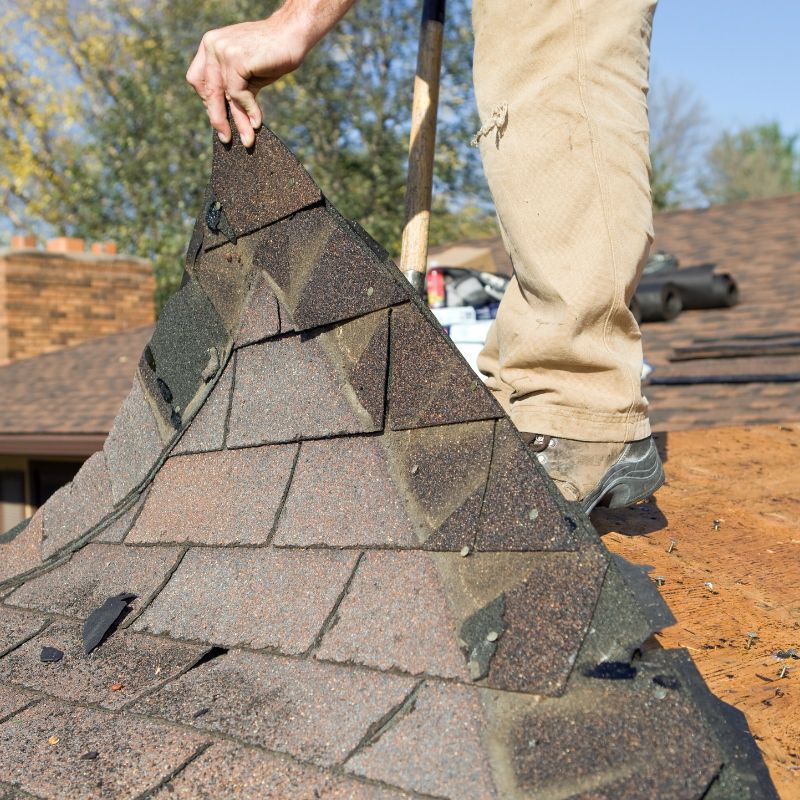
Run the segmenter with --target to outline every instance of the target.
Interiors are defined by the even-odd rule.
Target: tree
[[[696,199],[695,180],[701,150],[705,143],[708,120],[706,109],[688,84],[660,79],[655,79],[649,97],[649,115],[651,134],[651,188],[654,208],[660,210],[684,206]]]
[[[800,153],[798,149],[798,136],[785,134],[777,122],[740,129],[735,133],[724,132],[710,148],[707,159],[707,171],[698,184],[710,203],[724,203],[753,198],[763,198],[800,191]]]
[[[116,241],[126,250],[153,258],[161,302],[179,281],[183,251],[208,173],[211,135],[201,104],[183,77],[204,30],[267,13],[277,2],[241,0],[223,4],[199,0],[11,0],[0,13],[4,36],[0,44],[0,201],[15,226]],[[309,56],[300,70],[260,93],[267,123],[288,142],[342,213],[357,220],[396,255],[402,230],[407,140],[419,10],[417,0],[361,0],[331,36]],[[451,0],[446,30],[445,69],[437,161],[436,210],[431,228],[442,239],[487,225],[489,214],[478,156],[467,144],[478,123],[471,90],[471,44],[466,0]]]

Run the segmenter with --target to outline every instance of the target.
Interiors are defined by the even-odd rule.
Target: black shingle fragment
[[[181,414],[200,389],[205,385],[202,374],[209,361],[209,352],[213,347],[219,352],[225,352],[230,338],[219,314],[196,280],[190,278],[185,285],[168,300],[162,312],[149,345],[155,365],[155,377],[166,385],[171,393],[173,410]],[[159,392],[159,399],[163,400],[163,392]]]
[[[40,661],[44,663],[55,663],[61,661],[64,655],[64,652],[54,647],[44,646],[41,651],[40,657]]]
[[[121,593],[115,596],[108,598],[102,606],[92,612],[84,623],[83,632],[84,647],[87,655],[93,651],[113,629],[126,608],[129,601],[136,599],[137,595],[129,593]]]

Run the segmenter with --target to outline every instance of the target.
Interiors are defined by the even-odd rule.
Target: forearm
[[[274,12],[273,18],[297,32],[298,37],[302,38],[305,54],[309,51],[340,21],[351,7],[355,4],[356,0],[288,0]]]

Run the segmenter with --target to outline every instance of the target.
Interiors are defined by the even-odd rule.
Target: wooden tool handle
[[[445,0],[425,0],[423,11],[413,97],[405,210],[405,224],[402,238],[401,269],[415,288],[422,291],[426,270],[430,214],[432,195],[432,182],[442,51],[445,8]]]

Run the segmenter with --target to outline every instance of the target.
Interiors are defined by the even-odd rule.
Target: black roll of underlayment
[[[739,302],[739,293],[737,284],[730,274],[713,274],[715,264],[704,264],[698,266],[660,272],[647,276],[647,284],[668,283],[676,287],[680,294],[683,310],[733,307]]]
[[[674,319],[681,311],[683,307],[681,295],[676,286],[670,283],[654,282],[648,280],[638,286],[630,307],[632,312],[638,323],[644,322],[667,321]]]

